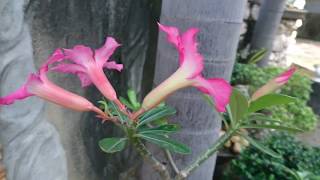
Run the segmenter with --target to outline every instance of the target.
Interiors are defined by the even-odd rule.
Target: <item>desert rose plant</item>
[[[204,67],[203,57],[198,51],[196,37],[199,30],[193,27],[181,34],[177,28],[159,24],[159,28],[167,35],[168,42],[172,44],[177,50],[179,55],[179,66],[176,71],[163,82],[146,95],[141,104],[137,99],[135,92],[131,90],[127,91],[128,98],[118,97],[115,90],[103,72],[103,68],[121,71],[124,65],[108,60],[119,45],[113,37],[107,37],[105,43],[101,48],[95,50],[79,44],[71,49],[57,49],[40,68],[39,72],[30,74],[26,83],[14,92],[0,99],[0,105],[10,105],[16,101],[32,96],[37,96],[46,100],[76,111],[92,111],[105,123],[113,123],[123,131],[123,137],[107,137],[99,141],[100,148],[107,153],[115,153],[124,149],[130,142],[136,149],[144,159],[150,162],[152,166],[164,180],[175,179],[184,179],[215,153],[234,135],[242,136],[252,145],[272,156],[282,158],[277,153],[264,147],[244,133],[239,129],[254,128],[264,128],[297,132],[299,129],[286,126],[258,112],[267,107],[289,103],[296,100],[292,97],[272,93],[286,83],[297,69],[293,67],[281,74],[255,92],[251,98],[245,96],[239,91],[231,87],[228,82],[220,78],[203,78],[202,71]],[[147,148],[146,143],[152,143],[165,150],[169,158],[173,152],[187,155],[193,150],[169,136],[173,133],[177,133],[180,129],[178,124],[172,124],[168,118],[176,113],[175,109],[167,106],[164,102],[171,94],[180,89],[194,87],[202,92],[205,100],[212,106],[212,110],[220,113],[226,132],[213,144],[201,154],[188,166],[180,170],[175,164],[171,157],[169,161],[176,175],[170,174],[167,166],[162,164]],[[48,71],[77,74],[83,87],[94,84],[106,99],[98,102],[101,109],[83,97],[68,91],[56,85],[48,79],[46,75]]]

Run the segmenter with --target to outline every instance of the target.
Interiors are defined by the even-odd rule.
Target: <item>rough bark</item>
[[[264,48],[268,51],[267,52],[265,56],[258,64],[260,66],[266,66],[268,63],[269,57],[272,51],[273,43],[280,23],[286,3],[286,0],[264,0],[262,3],[260,10],[258,19],[255,25],[255,27],[253,35],[251,42],[251,50],[258,50]]]
[[[230,78],[235,56],[240,33],[245,2],[244,0],[226,0],[222,1],[216,0],[201,0],[197,1],[191,0],[163,0],[160,20],[162,24],[177,26],[183,30],[192,27],[198,27],[200,31],[198,39],[200,51],[204,56],[206,68],[204,74],[207,77],[221,77],[226,79]],[[171,120],[182,125],[182,132],[174,137],[192,147],[192,155],[173,155],[180,169],[184,167],[218,138],[221,123],[217,113],[204,102],[200,93],[193,89],[188,89],[177,92],[169,98],[168,104],[175,107],[178,111],[177,116]],[[164,34],[160,33],[159,37],[155,76],[154,84],[158,84],[172,74],[178,68],[178,54],[174,48],[168,43]],[[207,180],[212,178],[215,162],[215,157],[212,157],[198,169],[188,178],[191,180]],[[141,179],[146,180],[160,179],[146,162],[141,171]],[[163,157],[163,153],[153,148],[153,150],[157,155]]]

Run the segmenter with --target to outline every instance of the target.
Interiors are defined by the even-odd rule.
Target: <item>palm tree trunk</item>
[[[264,0],[261,6],[258,19],[256,23],[253,35],[251,42],[251,50],[258,50],[263,48],[267,49],[267,52],[264,58],[260,61],[258,62],[259,66],[266,66],[268,63],[269,57],[272,51],[273,44],[283,13],[283,12],[285,8],[286,0]]]
[[[226,79],[230,78],[235,57],[241,28],[243,15],[245,4],[245,0],[201,0],[197,1],[191,0],[162,0],[161,23],[176,26],[183,30],[192,27],[197,27],[201,30],[198,37],[200,52],[204,55],[206,68],[204,76],[208,77],[221,77]],[[171,120],[182,125],[183,129],[175,138],[189,145],[193,151],[191,155],[174,155],[173,157],[176,161],[179,168],[183,168],[187,165],[218,138],[218,134],[221,124],[218,114],[203,101],[201,94],[194,89],[186,89],[178,92],[169,98],[168,104],[177,108],[178,110],[177,116]],[[178,55],[176,51],[166,40],[164,33],[160,33],[158,43],[158,48],[154,84],[158,84],[172,74],[178,68]],[[215,164],[215,157],[212,157],[192,174],[189,178],[191,180],[208,180],[212,178]],[[144,164],[142,170],[142,180],[150,180],[159,179],[148,164]],[[158,156],[163,156],[162,152],[152,148]]]

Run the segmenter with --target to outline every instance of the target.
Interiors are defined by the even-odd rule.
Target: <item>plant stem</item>
[[[174,161],[170,152],[171,151],[165,150],[164,150],[166,155],[169,162],[172,167],[172,168],[176,174],[179,174],[180,172],[177,166]]]
[[[152,155],[152,153],[148,151],[148,150],[145,146],[140,140],[136,139],[132,141],[134,142],[133,143],[136,148],[138,152],[143,158],[145,160],[150,162],[150,163],[154,165],[152,166],[154,170],[158,172],[161,177],[161,179],[166,180],[171,180],[171,177],[169,172],[166,166],[164,165]]]
[[[237,128],[230,128],[227,132],[218,139],[208,150],[204,152],[192,163],[187,167],[181,171],[180,172],[175,178],[176,180],[180,180],[184,179],[194,170],[198,167],[209,158],[223,146],[232,136],[237,130]]]

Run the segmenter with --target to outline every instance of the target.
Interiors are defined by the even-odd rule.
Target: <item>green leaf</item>
[[[151,128],[147,128],[139,129],[139,134],[149,133],[154,134],[161,134],[163,135],[176,132],[180,130],[180,126],[176,124],[164,124],[166,125],[161,125],[157,127]]]
[[[234,88],[232,94],[230,98],[230,101],[229,106],[232,118],[232,120],[236,121],[240,120],[247,114],[248,108],[248,101],[246,97],[238,90]]]
[[[152,122],[152,125],[157,126],[168,124],[168,119],[166,118],[163,118],[156,120]]]
[[[114,114],[118,117],[121,123],[128,122],[128,117],[121,112],[118,108],[118,107],[115,103],[111,101],[110,104],[110,108]]]
[[[303,130],[296,128],[290,127],[279,125],[272,125],[256,124],[251,124],[249,125],[244,125],[240,127],[242,128],[246,128],[263,129],[271,129],[284,131],[296,133],[299,132],[303,132]]]
[[[106,101],[101,100],[97,102],[102,105],[103,109],[106,110],[108,109],[108,105]]]
[[[127,140],[127,138],[118,138],[112,137],[114,138],[105,138],[99,141],[99,145],[102,151],[106,152],[107,153],[114,153],[123,150],[126,144]]]
[[[127,92],[127,93],[129,100],[133,106],[135,110],[140,108],[141,105],[140,104],[137,99],[137,95],[135,91],[131,89],[130,88]]]
[[[173,108],[167,106],[163,106],[161,107],[157,107],[143,114],[139,119],[139,121],[137,127],[141,127],[140,126],[162,118],[172,115],[176,113],[176,110]]]
[[[249,59],[248,62],[248,64],[254,64],[261,60],[265,55],[267,51],[265,48],[263,48],[253,54]]]
[[[191,152],[190,148],[185,145],[178,142],[174,140],[168,138],[164,136],[154,134],[144,133],[142,134],[137,134],[136,137],[139,137],[144,139],[152,143],[156,144],[165,149],[167,149],[173,152],[179,153],[182,154],[190,154]]]
[[[242,134],[241,135],[242,137],[246,139],[249,143],[261,151],[273,157],[278,158],[282,158],[282,156],[272,150],[267,147],[263,145],[257,141],[253,139],[246,135]]]
[[[131,103],[126,99],[120,96],[119,99],[121,102],[129,108],[133,110],[135,109]]]
[[[254,101],[250,103],[249,110],[247,111],[251,112],[255,112],[269,107],[277,105],[281,105],[291,103],[296,101],[296,98],[285,95],[279,94],[270,94],[263,96]]]

